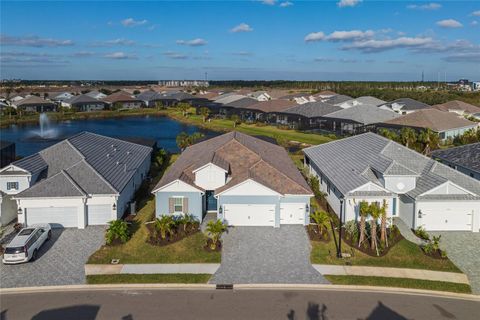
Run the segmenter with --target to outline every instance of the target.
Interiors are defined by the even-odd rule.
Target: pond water
[[[171,152],[178,152],[179,150],[176,144],[176,137],[179,133],[184,132],[191,134],[195,132],[202,132],[208,138],[218,135],[220,133],[202,129],[192,125],[187,125],[167,117],[149,116],[140,116],[136,117],[131,117],[104,119],[80,120],[72,120],[57,122],[49,122],[46,118],[42,124],[14,125],[7,128],[0,129],[0,139],[15,142],[17,155],[24,157],[35,153],[64,139],[83,131],[87,131],[117,138],[139,138],[156,140],[159,148],[163,148]]]

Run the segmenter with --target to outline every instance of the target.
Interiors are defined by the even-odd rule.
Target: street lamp
[[[342,242],[342,237],[343,219],[343,206],[344,200],[342,197],[340,200],[340,214],[339,233],[339,243],[338,247],[337,256],[338,258],[342,258],[342,250],[341,246]]]

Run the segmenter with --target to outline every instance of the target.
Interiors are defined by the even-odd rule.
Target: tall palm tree
[[[203,122],[206,122],[206,120],[208,117],[210,113],[210,110],[206,107],[201,107],[199,111],[203,118]]]
[[[374,202],[370,204],[369,208],[369,212],[372,219],[371,218],[370,223],[371,229],[370,227],[371,233],[371,248],[372,250],[377,249],[377,223],[378,219],[380,216],[380,209],[378,203],[379,202]]]
[[[187,112],[190,107],[191,106],[187,103],[180,103],[178,106],[182,112],[182,115],[185,116],[187,115]]]
[[[330,220],[328,215],[326,211],[320,210],[322,211],[316,211],[311,213],[310,216],[311,218],[315,223],[318,226],[320,234],[322,234],[324,229],[327,230],[329,225]]]
[[[188,145],[188,139],[189,135],[185,132],[181,132],[181,133],[177,135],[176,140],[177,145],[182,152]]]
[[[362,200],[359,204],[360,225],[360,234],[358,246],[360,247],[360,246],[363,242],[365,240],[366,228],[366,219],[369,213],[369,206],[367,202]]]
[[[416,131],[411,128],[407,127],[403,127],[400,133],[400,139],[403,145],[405,145],[408,149],[408,147],[413,145],[417,140],[417,136]]]
[[[438,133],[435,132],[428,128],[423,131],[422,131],[419,136],[419,140],[424,144],[423,154],[428,155],[434,150],[439,148],[440,139]]]
[[[236,128],[236,127],[240,122],[240,117],[236,114],[234,114],[230,117],[233,122],[234,128]]]
[[[387,245],[388,247],[386,230],[387,226],[387,211],[388,205],[385,199],[384,198],[382,205],[379,209],[379,211],[381,218],[381,235],[380,239],[381,243],[385,243],[386,247]]]

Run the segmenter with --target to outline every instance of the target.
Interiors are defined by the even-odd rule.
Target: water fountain
[[[40,129],[38,130],[34,130],[30,131],[30,139],[39,140],[54,140],[58,138],[59,136],[59,131],[51,125],[50,119],[49,119],[47,114],[45,113],[41,113],[39,117],[39,123]]]

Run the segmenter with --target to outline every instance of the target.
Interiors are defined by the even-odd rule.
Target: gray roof
[[[333,96],[325,100],[325,102],[336,105],[336,104],[340,104],[342,103],[354,99],[351,97],[346,95],[342,95],[338,94]]]
[[[370,105],[379,106],[386,103],[386,101],[378,99],[378,98],[370,96],[363,96],[356,98],[344,102],[352,106],[356,105],[357,104],[365,104]]]
[[[71,98],[64,101],[64,102],[69,104],[71,105],[87,103],[99,103],[104,104],[104,102],[84,94],[81,95],[75,96]]]
[[[288,113],[295,114],[303,116],[310,118],[319,117],[338,111],[342,110],[342,108],[334,105],[322,102],[307,102],[309,103],[302,104],[288,109],[283,112]]]
[[[373,105],[362,104],[334,112],[327,115],[325,117],[331,118],[348,120],[356,122],[362,124],[366,125],[370,124],[379,123],[389,120],[402,116],[398,114],[387,110],[379,109],[377,106]]]
[[[12,164],[33,173],[41,173],[41,180],[30,188],[20,193],[17,197],[40,197],[47,196],[58,197],[74,195],[72,190],[79,189],[82,194],[116,194],[121,192],[134,175],[146,158],[150,157],[153,148],[87,132],[83,132],[58,143],[31,156],[15,162]],[[69,180],[75,188],[67,187]],[[48,194],[41,190],[48,189]]]
[[[480,173],[480,142],[466,145],[442,150],[437,150],[431,153],[433,158],[447,161],[451,163]]]
[[[304,153],[310,158],[312,165],[322,172],[336,187],[344,195],[366,183],[371,182],[383,187],[378,177],[382,175],[409,175],[416,176],[416,188],[406,193],[413,198],[422,198],[422,194],[448,181],[452,182],[474,194],[473,198],[480,199],[480,182],[468,176],[418,153],[399,144],[373,133],[367,133],[304,149]],[[451,198],[471,199],[472,195],[455,195]]]
[[[258,103],[258,100],[249,97],[245,97],[238,100],[233,101],[228,103],[226,103],[223,105],[227,107],[242,108],[246,108],[253,105]]]
[[[415,110],[423,109],[427,108],[431,108],[431,106],[422,102],[409,98],[402,98],[391,101],[390,101],[382,105],[383,106],[391,107],[392,104],[396,103],[402,105],[403,105],[402,110],[410,111]]]
[[[213,100],[217,103],[228,104],[235,101],[245,98],[246,96],[238,94],[232,94],[228,93],[230,94],[222,95]],[[257,102],[258,104],[258,101]]]

